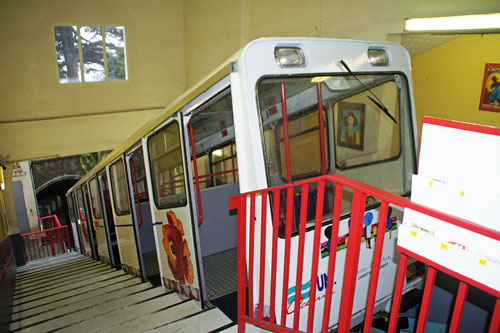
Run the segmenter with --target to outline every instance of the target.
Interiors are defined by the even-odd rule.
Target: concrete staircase
[[[146,331],[169,332],[237,332],[236,325],[215,307],[202,311],[195,301],[180,299],[175,293],[165,293],[161,287],[156,287],[120,270],[113,269],[106,265],[75,253],[70,253],[56,257],[36,261],[19,268],[17,272],[10,331],[35,332],[50,332],[54,331],[71,332],[142,332]]]

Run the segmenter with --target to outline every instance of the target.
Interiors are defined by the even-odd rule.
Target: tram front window
[[[257,89],[269,186],[275,186],[325,174],[338,173],[399,195],[407,194],[411,187],[410,181],[414,166],[414,153],[412,147],[411,115],[406,78],[401,74],[383,73],[381,74],[356,74],[356,76],[338,76],[269,78],[261,79]],[[324,215],[330,215],[333,208],[333,186],[327,186],[326,193]],[[351,198],[349,193],[344,193],[342,212],[349,213]],[[309,200],[316,201],[316,189],[309,189]],[[372,100],[379,101],[387,108],[388,115]],[[300,203],[300,189],[296,189],[296,206]],[[313,208],[307,219],[314,218]]]

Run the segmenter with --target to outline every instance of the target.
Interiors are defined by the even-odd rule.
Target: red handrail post
[[[236,174],[234,158],[234,148],[233,148],[235,144],[234,145],[234,141],[230,146],[231,154],[232,170],[233,176],[233,182],[237,182],[236,178]]]
[[[317,281],[316,277],[318,274],[318,270],[320,246],[320,240],[322,223],[323,215],[324,197],[325,185],[325,180],[319,180],[317,193],[316,212],[314,235],[313,248],[312,268],[311,277],[310,298],[311,302],[308,315],[307,331],[310,332],[313,330],[316,299]]]
[[[246,293],[246,283],[247,279],[246,268],[246,196],[241,195],[230,198],[230,209],[237,209],[238,213],[238,245],[237,249],[238,261],[237,265],[238,267],[238,273],[237,277],[238,283],[238,302],[237,306],[238,318],[238,332],[242,333],[245,332],[245,315]]]
[[[325,139],[324,126],[324,117],[323,113],[322,94],[322,89],[321,84],[319,81],[317,84],[318,107],[319,129],[320,148],[321,152],[321,159],[322,175],[326,175],[327,171],[326,156]]]
[[[340,219],[342,202],[343,185],[338,183],[336,185],[335,192],[334,207],[332,219],[332,230],[330,248],[330,252],[328,266],[328,270],[327,277],[328,275],[327,283],[324,312],[323,317],[323,326],[322,328],[323,332],[327,332],[329,327],[329,323],[334,280],[336,259],[338,243],[338,239]]]
[[[451,332],[458,332],[467,296],[469,287],[466,283],[460,282],[456,300],[453,312],[453,315],[449,330]]]
[[[287,188],[286,216],[285,237],[285,248],[283,277],[282,298],[281,322],[280,326],[284,328],[286,326],[287,300],[289,277],[290,265],[291,233],[292,235],[293,198],[294,190],[293,185]]]
[[[300,306],[302,298],[302,281],[303,269],[304,253],[305,239],[306,225],[308,202],[309,184],[307,183],[302,185],[301,198],[299,229],[298,256],[297,262],[296,283],[296,287],[294,305],[294,313],[293,330],[296,331],[298,330],[300,317]]]
[[[275,303],[276,295],[276,280],[277,260],[278,234],[279,230],[280,194],[281,190],[273,190],[273,207],[274,205],[273,214],[273,224],[272,247],[272,255],[271,278],[271,284],[270,307],[270,323],[272,324],[276,323]]]
[[[372,320],[374,309],[374,305],[376,298],[377,287],[378,283],[381,264],[381,260],[382,256],[385,237],[386,224],[387,224],[388,205],[387,201],[382,201],[380,209],[376,240],[375,251],[373,262],[367,305],[365,317],[364,329],[364,333],[369,333],[371,328]]]
[[[437,272],[433,267],[429,267],[428,270],[427,277],[424,289],[424,292],[421,305],[420,310],[416,331],[419,332],[424,332],[426,324],[430,306],[434,285]]]
[[[281,95],[282,109],[283,129],[285,148],[286,163],[287,177],[287,182],[290,183],[292,182],[291,167],[290,151],[290,147],[288,129],[288,120],[287,109],[286,94],[285,83],[281,81]]]
[[[253,294],[254,262],[255,236],[255,205],[256,197],[255,199],[256,194],[253,192],[250,196],[250,217],[249,221],[250,225],[249,224],[250,229],[249,240],[249,258],[248,281],[248,297],[249,317],[253,319],[254,317],[254,312],[253,305],[254,301]]]
[[[491,322],[490,324],[489,333],[493,333],[498,332],[500,331],[500,299],[498,298],[497,297],[495,304],[495,306]]]
[[[351,219],[349,231],[349,237],[343,283],[342,294],[342,299],[339,320],[339,332],[348,332],[350,329],[351,318],[357,277],[357,272],[360,250],[364,215],[366,200],[366,194],[355,189],[353,197]]]
[[[265,278],[265,265],[266,243],[266,235],[267,213],[267,192],[263,192],[261,198],[261,203],[262,207],[261,212],[261,230],[260,251],[259,274],[260,272],[259,287],[259,320],[263,322],[264,306],[264,300]]]

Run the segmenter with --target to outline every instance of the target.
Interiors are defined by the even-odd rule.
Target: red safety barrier
[[[49,215],[51,216],[41,217],[43,218],[38,218],[38,222],[40,230],[50,229],[53,228],[61,227],[61,225],[56,215]]]
[[[67,227],[66,225],[61,227],[51,228],[40,231],[23,234],[21,235],[24,253],[26,262],[54,256],[66,253],[66,252],[70,251],[69,235]]]
[[[335,185],[332,219],[331,244],[338,244],[343,192],[347,189],[352,198],[349,232],[338,321],[338,332],[349,332],[351,324],[356,287],[367,195],[380,200],[378,231],[386,229],[389,205],[410,209],[495,240],[500,241],[500,232],[482,226],[417,204],[408,199],[337,174],[332,174],[281,186],[245,193],[230,198],[230,209],[238,209],[238,322],[239,332],[244,332],[247,323],[271,331],[282,332],[299,331],[299,324],[302,296],[300,289],[291,303],[295,303],[292,311],[288,311],[289,316],[293,314],[293,325],[287,325],[287,300],[289,287],[301,289],[303,274],[310,277],[309,300],[307,318],[307,332],[313,332],[315,318],[317,327],[321,326],[321,331],[327,332],[334,323],[330,323],[335,272],[336,250],[330,251],[326,284],[325,302],[321,313],[316,313],[316,281],[320,251],[320,239],[324,217],[323,212],[325,189]],[[469,285],[473,286],[490,294],[497,298],[490,326],[489,332],[498,332],[500,327],[500,291],[489,287],[398,246],[400,258],[393,295],[389,326],[389,331],[395,333],[406,276],[408,258],[412,257],[429,266],[417,326],[417,332],[423,332],[426,324],[435,278],[438,270],[457,278],[461,283],[456,299],[450,330],[458,331]],[[375,249],[364,318],[364,332],[370,332],[374,310],[382,260],[385,232],[378,232],[375,237]],[[304,259],[304,250],[309,194],[309,187],[314,187],[317,191],[316,209],[312,242],[312,255]],[[292,231],[297,212],[294,208],[294,199],[300,192],[300,220],[298,228],[298,237],[294,237],[292,246]],[[266,231],[268,203],[272,203],[272,230]],[[291,274],[296,274],[295,287],[287,285]],[[290,269],[291,256],[297,261],[296,272]],[[278,232],[284,233],[284,239],[280,239],[278,244]],[[277,270],[282,271],[282,280],[277,278]],[[284,251],[284,255],[278,257],[278,251]],[[265,311],[264,304],[269,304],[269,309]],[[280,300],[281,308],[275,306]],[[282,313],[278,319],[276,313]],[[248,285],[248,297],[246,291]]]

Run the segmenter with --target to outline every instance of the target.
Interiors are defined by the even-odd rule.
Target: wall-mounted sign
[[[487,63],[485,67],[484,77],[483,80],[481,98],[479,106],[479,109],[483,110],[500,112],[500,64]]]

